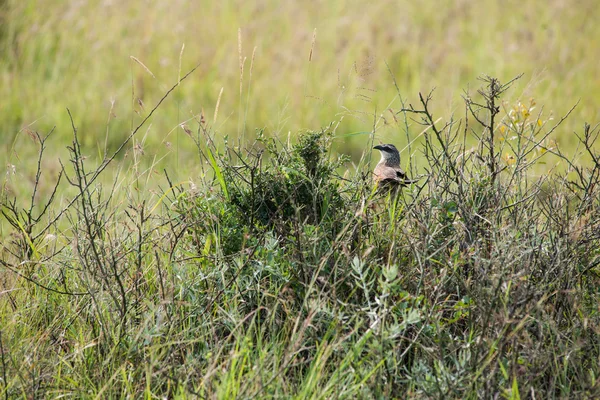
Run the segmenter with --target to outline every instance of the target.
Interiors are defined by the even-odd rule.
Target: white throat
[[[379,164],[388,164],[393,157],[392,155],[385,152],[381,151],[381,158],[379,162]]]

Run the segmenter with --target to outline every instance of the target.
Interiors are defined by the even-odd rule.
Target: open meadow
[[[0,186],[0,398],[327,398],[482,398],[600,398],[600,52],[600,9],[596,1],[432,0],[418,2],[282,1],[228,2],[73,0],[0,0],[0,136],[2,179]],[[392,142],[400,151],[400,165],[412,180],[404,187],[388,190],[374,184],[372,171],[380,156],[373,146]]]

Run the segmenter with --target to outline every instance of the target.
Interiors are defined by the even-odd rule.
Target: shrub
[[[367,163],[362,162],[342,179],[337,175],[347,159],[332,156],[333,128],[303,132],[294,145],[259,135],[257,141],[244,149],[227,146],[219,153],[205,122],[199,121],[198,151],[210,168],[194,191],[170,182],[153,208],[127,192],[129,205],[114,201],[115,190],[103,190],[94,180],[108,164],[89,171],[74,130],[71,169],[63,173],[76,194],[71,202],[55,212],[52,195],[45,207],[23,206],[14,198],[3,198],[2,215],[12,228],[12,242],[3,244],[0,302],[0,395],[38,397],[69,394],[103,397],[180,396],[216,397],[511,398],[597,397],[600,353],[599,277],[600,255],[600,156],[594,146],[600,130],[585,123],[578,140],[591,161],[585,168],[564,155],[548,138],[560,126],[531,116],[531,105],[501,109],[501,95],[510,87],[486,76],[478,95],[464,95],[468,120],[438,125],[430,110],[431,95],[419,97],[420,105],[396,110],[426,127],[422,148],[423,180],[396,193],[381,194],[371,188]],[[551,155],[562,162],[566,170],[539,177],[531,173],[540,159]],[[38,137],[41,161],[46,138]],[[471,135],[478,141],[473,148],[466,146]]]

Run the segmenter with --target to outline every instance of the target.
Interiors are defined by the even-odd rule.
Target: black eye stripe
[[[389,153],[393,153],[391,154],[398,152],[398,151],[394,145],[388,144],[384,144],[386,145],[381,145],[377,146],[377,149],[383,152]]]

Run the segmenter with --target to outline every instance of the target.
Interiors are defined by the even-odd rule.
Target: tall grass
[[[285,134],[310,126],[322,126],[342,117],[340,128],[347,132],[369,131],[373,112],[384,113],[395,93],[385,63],[390,65],[405,95],[438,87],[435,113],[445,116],[460,108],[460,89],[475,84],[473,77],[485,72],[506,81],[524,70],[527,76],[509,100],[527,102],[532,95],[557,115],[563,115],[580,97],[579,120],[598,120],[598,36],[598,9],[594,0],[579,1],[576,6],[560,0],[527,2],[457,1],[440,7],[437,2],[384,1],[373,4],[334,1],[307,6],[302,3],[271,1],[192,4],[186,1],[154,2],[4,0],[0,8],[0,99],[2,165],[14,164],[13,148],[21,157],[35,156],[24,136],[27,129],[46,133],[56,125],[56,136],[62,141],[70,139],[70,121],[65,109],[69,107],[82,134],[81,143],[92,158],[107,141],[110,148],[118,145],[181,72],[200,62],[200,69],[163,108],[161,118],[153,119],[146,143],[146,152],[165,154],[165,143],[180,144],[178,126],[204,111],[211,116],[222,88],[221,109],[215,128],[233,138],[244,130],[239,121],[245,121],[247,136],[252,136],[254,127],[264,127],[269,135]],[[566,149],[573,151],[577,141],[570,133],[580,128],[568,120],[564,130],[553,137]],[[360,137],[350,137],[338,144],[340,151],[359,157],[363,143]],[[187,169],[187,147],[168,160]],[[389,141],[396,133],[394,126],[383,127],[378,134]],[[239,93],[240,60],[246,59],[243,92]],[[252,79],[249,73],[252,59]]]
[[[412,146],[423,173],[419,182],[396,194],[383,195],[371,186],[369,148],[355,165],[331,151],[333,141],[346,133],[336,122],[316,130],[301,130],[296,140],[281,140],[257,131],[256,139],[223,143],[203,116],[186,126],[186,139],[195,149],[204,173],[188,185],[172,179],[172,171],[121,172],[106,180],[95,178],[128,162],[115,156],[96,161],[85,157],[77,123],[73,120],[68,158],[55,191],[74,194],[68,204],[53,195],[41,204],[35,195],[41,174],[37,174],[27,203],[6,191],[2,200],[2,219],[11,228],[0,259],[0,396],[12,397],[167,398],[554,398],[599,396],[598,269],[600,262],[600,155],[594,146],[600,129],[583,123],[577,133],[581,151],[594,162],[584,167],[548,138],[568,120],[536,114],[532,103],[501,106],[511,84],[483,76],[480,91],[465,91],[463,111],[469,118],[437,118],[431,93],[388,113],[422,128],[422,142]],[[565,164],[564,171],[537,176],[530,171],[551,155]],[[40,171],[51,136],[35,135]],[[135,184],[143,176],[159,181],[160,192],[139,193],[144,186]],[[381,117],[375,114],[371,139]],[[142,133],[143,121],[132,130]]]

